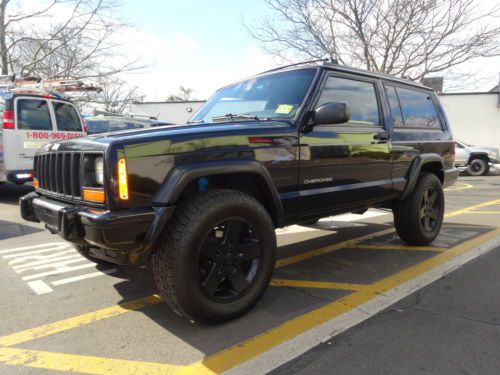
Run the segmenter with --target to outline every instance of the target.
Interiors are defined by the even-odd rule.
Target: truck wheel
[[[395,228],[400,238],[407,243],[415,245],[426,245],[432,242],[436,238],[440,231],[442,225],[444,214],[444,195],[442,186],[440,181],[436,175],[431,173],[424,172],[420,174],[417,184],[411,194],[405,201],[399,203],[397,207],[393,210]]]
[[[112,265],[116,266],[116,264],[107,261],[92,257],[89,253],[90,249],[89,247],[84,245],[74,244],[74,247],[80,254],[81,255],[88,260],[97,264],[104,265]]]
[[[190,320],[208,323],[218,323],[236,318],[251,309],[263,295],[270,281],[275,266],[276,242],[273,222],[262,205],[252,197],[241,192],[231,190],[215,189],[193,195],[180,202],[171,221],[161,237],[159,245],[153,259],[153,271],[156,284],[160,293],[175,312],[186,317]]]
[[[471,160],[467,167],[467,170],[470,175],[475,176],[482,176],[488,174],[489,170],[489,165],[487,161],[483,159],[479,158],[478,158]]]

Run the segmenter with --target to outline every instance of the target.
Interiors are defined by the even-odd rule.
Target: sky
[[[128,56],[129,60],[140,60],[140,64],[146,67],[138,72],[130,72],[120,75],[132,87],[136,85],[147,101],[164,101],[170,94],[176,94],[180,85],[194,89],[193,98],[203,100],[208,98],[216,89],[254,74],[276,67],[278,63],[270,56],[261,51],[256,41],[250,37],[243,23],[251,25],[264,16],[273,16],[264,0],[119,0],[123,5],[116,10],[116,16],[129,22],[132,26],[122,30],[114,36],[122,55]],[[474,91],[487,91],[498,83],[500,70],[500,57],[486,59],[477,59],[461,66],[462,72],[473,73],[484,79]],[[45,6],[51,0],[15,0],[21,9],[35,9]],[[65,20],[70,9],[62,5],[55,8],[51,20]],[[480,8],[490,7],[498,0],[477,0]],[[47,27],[47,17],[38,19],[36,27]]]
[[[195,90],[193,97],[197,99],[206,99],[218,88],[235,81],[276,66],[276,62],[268,55],[263,53],[244,27],[243,22],[250,25],[263,16],[271,14],[263,0],[126,0],[122,9],[123,16],[135,25],[132,35],[126,37],[128,41],[134,39],[131,55],[137,52],[148,66],[144,73],[124,75],[130,84],[139,86],[148,101],[163,101],[170,94],[175,93],[181,84]],[[478,59],[462,66],[461,70],[478,74],[478,76],[486,78],[474,91],[487,91],[497,84],[500,71],[500,57],[486,59]],[[481,6],[491,6],[491,0],[480,0]]]
[[[250,38],[243,24],[243,20],[250,23],[265,14],[267,9],[263,0],[187,0],[181,1],[163,0],[151,0],[147,1],[129,0],[122,6],[123,16],[136,26],[129,37],[135,39],[134,44],[147,67],[144,74],[126,74],[126,79],[132,84],[137,85],[149,101],[163,101],[169,94],[176,93],[180,85],[194,89],[194,99],[206,99],[218,88],[238,80],[276,66],[272,58],[260,51],[255,41]]]

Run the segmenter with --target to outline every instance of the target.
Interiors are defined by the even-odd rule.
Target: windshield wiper
[[[193,121],[188,121],[187,124],[199,124],[204,123],[204,120],[191,120]]]
[[[260,118],[254,115],[246,114],[234,114],[228,113],[228,114],[220,116],[216,116],[212,118],[213,122],[224,120],[235,120],[240,119],[244,120],[265,121],[269,119],[265,118]]]

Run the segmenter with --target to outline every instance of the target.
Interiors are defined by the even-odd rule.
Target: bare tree
[[[97,86],[103,90],[96,92],[92,92],[73,98],[81,107],[96,106],[105,111],[119,114],[123,114],[129,104],[133,102],[142,101],[144,97],[139,91],[138,86],[131,87],[122,79],[115,77],[102,77],[97,80]]]
[[[481,13],[476,0],[265,0],[275,16],[264,18],[253,25],[246,25],[250,35],[256,39],[265,51],[286,61],[298,61],[328,57],[344,64],[418,80],[428,75],[447,71],[474,58],[500,56],[500,25],[495,21],[500,15],[500,3]]]
[[[172,94],[167,97],[166,101],[169,102],[173,102],[186,101],[193,100],[192,95],[195,91],[194,89],[182,86],[180,86],[177,94]]]
[[[22,5],[23,1],[0,0],[0,61],[2,74],[40,75],[45,77],[64,76],[76,76],[80,78],[92,78],[112,75],[116,73],[138,68],[137,61],[129,61],[119,53],[119,46],[113,37],[127,25],[113,15],[119,5],[113,0],[46,0],[40,2],[38,9],[26,11],[27,7]],[[56,9],[60,10],[56,18],[53,14]]]

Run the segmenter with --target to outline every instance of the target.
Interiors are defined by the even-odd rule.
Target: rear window
[[[404,127],[425,128],[441,128],[441,127],[435,107],[430,94],[423,92],[397,87],[396,90],[403,114]]]
[[[47,101],[46,100],[24,99],[19,99],[17,102],[17,129],[52,131],[52,126],[51,119]]]
[[[77,132],[81,131],[81,126],[80,117],[74,106],[70,104],[61,102],[54,101],[53,106],[56,118],[57,128],[60,131],[73,131]]]

